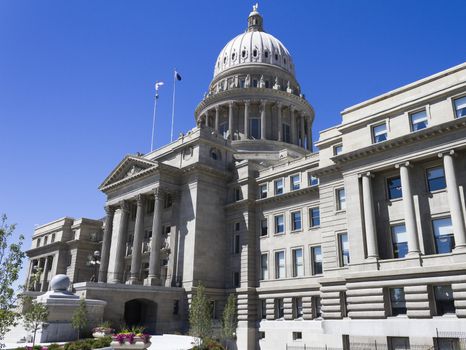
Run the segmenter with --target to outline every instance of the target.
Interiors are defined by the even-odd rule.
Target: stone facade
[[[148,154],[126,156],[100,187],[107,197],[98,282],[74,283],[76,291],[88,297],[108,301],[104,317],[118,322],[144,322],[158,332],[186,330],[189,302],[198,282],[205,285],[214,305],[213,318],[220,318],[227,295],[235,292],[238,302],[237,349],[279,349],[289,346],[326,346],[336,348],[357,348],[357,343],[377,344],[397,349],[413,347],[450,349],[466,337],[466,266],[465,202],[466,169],[466,64],[460,65],[346,109],[342,113],[342,123],[322,131],[317,142],[318,152],[313,152],[311,133],[314,111],[300,90],[290,54],[278,40],[262,31],[262,18],[255,8],[248,17],[248,30],[228,43],[217,58],[214,77],[205,98],[195,110],[196,127],[170,144]],[[152,311],[135,313],[130,308]]]

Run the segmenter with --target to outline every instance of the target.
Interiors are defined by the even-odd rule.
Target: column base
[[[135,278],[129,278],[131,279],[127,281],[126,284],[129,285],[142,285],[142,281],[139,280]]]
[[[144,285],[147,286],[160,286],[161,284],[161,279],[159,277],[155,276],[148,276],[144,281]]]

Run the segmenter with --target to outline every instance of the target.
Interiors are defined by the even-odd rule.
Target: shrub
[[[109,335],[108,337],[104,337],[95,339],[93,343],[92,349],[96,349],[100,348],[109,347],[111,343],[112,339]]]
[[[47,347],[48,350],[61,350],[64,348],[60,345],[55,343],[53,343],[48,346]]]
[[[225,349],[221,344],[216,341],[212,339],[206,338],[200,346],[196,346],[192,349],[195,350],[225,350]]]

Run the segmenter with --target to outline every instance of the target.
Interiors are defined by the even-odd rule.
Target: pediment
[[[128,155],[120,162],[99,187],[100,190],[104,191],[111,188],[123,183],[144,175],[158,168],[158,162],[152,161],[141,157]]]

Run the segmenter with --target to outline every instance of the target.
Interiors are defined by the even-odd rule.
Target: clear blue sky
[[[125,154],[149,151],[153,102],[153,85],[156,79],[167,81],[160,94],[156,143],[158,147],[169,141],[172,69],[176,66],[184,78],[177,87],[176,134],[194,127],[193,111],[207,89],[218,53],[231,38],[244,30],[253,1],[114,1],[77,0],[57,1],[0,0],[0,148],[1,152],[0,183],[0,211],[8,214],[10,221],[18,223],[18,231],[26,235],[28,249],[34,226],[63,216],[99,218],[103,216],[104,197],[96,188]],[[306,96],[315,109],[314,140],[319,131],[340,122],[340,110],[351,105],[463,62],[466,57],[465,1],[409,1],[403,0],[381,1],[367,0],[349,1],[268,1],[260,1],[259,10],[263,14],[265,30],[279,38],[293,55],[298,79]]]

